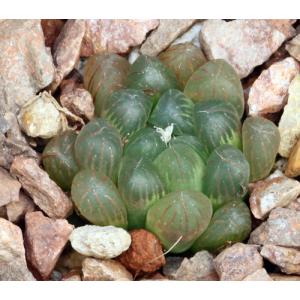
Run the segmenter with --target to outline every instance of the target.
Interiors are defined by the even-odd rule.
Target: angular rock
[[[64,281],[81,281],[81,275],[79,271],[75,270],[70,272],[66,274],[65,274],[61,280]]]
[[[278,127],[281,136],[279,148],[279,154],[283,157],[289,157],[291,151],[293,147],[296,143],[300,135],[300,75],[297,75],[293,80],[289,87],[289,92],[288,102],[286,106],[284,107],[284,111],[281,117]]]
[[[197,252],[194,256],[189,259],[185,257],[180,266],[177,270],[174,276],[174,280],[193,281],[209,281],[218,280],[218,276],[215,270],[213,262],[213,256],[208,252],[204,250],[204,251]]]
[[[9,170],[12,163],[15,157],[21,155],[25,157],[30,157],[35,159],[38,160],[39,158],[38,154],[29,146],[27,142],[24,142],[14,138],[10,137],[6,137],[0,133],[0,167],[3,167]]]
[[[86,281],[128,281],[133,280],[132,276],[121,263],[113,260],[102,260],[91,258],[86,258],[83,262],[82,266],[83,280]]]
[[[3,20],[0,24],[0,89],[0,116],[9,111],[17,113],[21,107],[41,89],[49,85],[52,81],[54,74],[54,67],[49,49],[45,47],[43,34],[40,20],[29,20]]]
[[[271,65],[268,69],[263,71],[253,84],[250,90],[248,100],[249,114],[254,116],[259,115],[264,115],[270,113],[274,113],[279,111],[283,108],[286,103],[286,98],[288,93],[288,89],[291,82],[298,73],[299,75],[300,68],[298,64],[293,58],[289,57],[282,60]]]
[[[61,82],[65,76],[67,76],[72,70],[79,59],[81,46],[84,34],[85,34],[85,20],[77,20],[69,19],[65,24],[54,44],[53,49],[53,58],[56,69],[55,76],[50,88],[51,91],[54,92]]]
[[[18,178],[24,190],[26,190],[33,200],[36,205],[40,207],[49,217],[54,218],[65,218],[71,213],[73,206],[71,201],[57,185],[55,182],[50,179],[48,174],[43,170],[42,170],[34,159],[19,156],[15,158],[11,166],[11,173]]]
[[[279,267],[283,273],[290,274],[299,274],[300,276],[300,251],[297,250],[293,248],[279,247],[281,246],[271,245],[264,245],[261,250],[260,253],[263,257]]]
[[[198,47],[200,47],[200,44],[199,35],[202,28],[203,22],[201,21],[202,22],[197,22],[193,25],[192,25],[190,29],[189,29],[174,41],[171,45],[171,46],[173,45],[190,42],[191,43]]]
[[[12,178],[8,172],[4,169],[0,167],[0,207],[5,205],[13,201],[18,201],[19,199],[19,194],[21,186],[21,185],[16,179]]]
[[[53,45],[55,41],[58,36],[64,25],[64,21],[60,19],[43,19],[41,20],[41,24],[43,31],[45,40],[45,44],[46,46],[51,48]]]
[[[298,20],[294,19],[267,19],[266,21],[272,26],[274,27],[284,34],[288,38],[289,38],[293,37],[296,33],[296,31],[294,27],[292,27],[292,23],[293,24]]]
[[[67,92],[62,93],[60,97],[60,101],[61,105],[76,115],[87,120],[91,120],[93,118],[94,114],[94,108],[93,99],[90,93],[86,90],[82,88],[76,88],[72,90]]]
[[[162,246],[159,241],[157,237],[150,232],[143,229],[139,229],[130,231],[131,240],[131,244],[128,250],[122,253],[117,259],[129,270],[134,273],[144,272],[147,273],[152,273],[156,271],[162,267],[166,263],[165,259]]]
[[[291,179],[285,176],[281,176],[270,179],[264,180],[256,184],[252,192],[249,200],[250,206],[251,211],[255,218],[260,219],[264,219],[271,210],[277,207],[284,207],[288,205],[296,199],[300,193],[300,183],[296,180]]]
[[[0,133],[3,134],[4,134],[8,131],[10,127],[8,122],[7,122],[5,118],[0,115]]]
[[[297,36],[286,44],[286,49],[292,57],[293,57],[300,62],[300,34],[297,35]]]
[[[17,118],[15,114],[11,112],[7,112],[4,116],[5,119],[9,125],[9,128],[6,133],[6,137],[12,139],[26,143],[28,143],[27,142],[24,136],[21,131]]]
[[[164,50],[178,37],[185,32],[195,23],[196,19],[161,19],[158,28],[150,34],[146,40],[141,47],[140,52],[145,55],[153,56],[157,55]]]
[[[300,140],[298,140],[296,144],[293,147],[289,156],[287,164],[285,171],[285,175],[291,177],[296,177],[300,175]]]
[[[262,245],[270,244],[275,245],[289,247],[300,247],[300,212],[291,209],[285,208],[277,208],[272,210],[267,221],[263,223],[258,227],[251,233],[250,238],[248,242],[249,244]]]
[[[264,268],[260,268],[262,269],[259,269],[253,273],[247,276],[242,280],[244,281],[273,281],[273,280],[269,275]]]
[[[214,265],[217,272],[221,280],[230,280],[234,281],[243,280],[247,276],[262,268],[263,266],[263,260],[261,256],[258,252],[256,246],[252,245],[246,245],[241,243],[237,243],[230,247],[227,248],[218,255],[214,260]]]
[[[0,217],[0,281],[28,281],[35,280],[30,271],[28,270],[25,258],[25,249],[24,249],[22,232],[20,228],[12,223]]]
[[[34,211],[36,207],[33,202],[27,195],[22,192],[21,191],[19,197],[18,201],[13,201],[6,205],[6,209],[7,215],[8,220],[14,223],[18,223],[19,221],[23,219],[26,214]]]
[[[131,243],[131,238],[129,233],[123,229],[112,226],[107,226],[85,225],[86,226],[77,227],[72,233],[70,237],[71,244],[74,250],[86,256],[91,256],[96,258],[107,259],[113,258],[119,256],[120,254],[128,249]]]
[[[270,275],[274,282],[275,281],[300,281],[300,276],[295,276],[287,275],[272,273]]]
[[[300,211],[300,198],[297,198],[297,199],[289,204],[286,208],[292,209],[293,210]]]
[[[166,276],[170,279],[175,279],[176,273],[181,264],[184,259],[184,257],[168,256],[166,258],[166,264],[164,265],[162,270],[164,275]]]
[[[67,220],[59,219],[54,220],[44,216],[42,212],[37,211],[26,214],[25,219],[25,229],[26,251],[27,259],[32,267],[38,272],[42,279],[47,279],[51,274],[59,257],[68,241],[70,235],[74,228],[74,226],[68,223]]]
[[[221,20],[208,20],[204,22],[200,35],[200,42],[208,59],[224,59],[233,66],[241,78],[243,78],[250,74],[255,67],[265,62],[280,46],[290,36],[289,32],[278,30],[278,27],[274,26],[266,20],[256,20],[236,20],[228,22]]]
[[[99,20],[96,19],[92,20],[86,20],[86,31],[84,37],[81,53],[81,55],[86,57],[106,51],[116,53],[127,53],[131,47],[140,45],[144,40],[148,32],[156,28],[159,24],[159,20],[153,19],[144,20],[124,19],[101,19]]]

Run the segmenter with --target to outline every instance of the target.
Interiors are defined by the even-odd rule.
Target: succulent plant
[[[146,95],[143,91],[139,90],[127,89],[123,89],[113,93],[110,98],[107,105],[107,109],[105,117],[114,127],[118,129],[123,139],[123,140],[127,140],[130,136],[132,134],[144,127],[145,127],[151,111],[153,103],[150,97]]]
[[[242,149],[241,124],[239,117],[234,107],[228,102],[220,100],[210,100],[208,101],[202,101],[196,104],[194,113],[195,119],[195,126],[196,134],[201,142],[205,145],[207,153],[211,153],[214,149],[223,144],[230,144],[238,148]]]
[[[237,110],[239,117],[242,117],[244,110],[244,96],[241,82],[236,72],[231,65],[224,60],[220,59],[212,60],[203,65],[194,72],[188,81],[185,87],[184,92],[187,97],[195,101],[195,102],[207,100],[221,100],[230,102]]]
[[[213,216],[208,227],[200,236],[195,242],[191,248],[192,252],[197,252],[201,250],[206,250],[214,252],[222,249],[223,247],[232,243],[244,241],[249,235],[251,231],[251,214],[249,209],[245,203],[241,201],[232,201],[225,204],[216,211]]]
[[[118,166],[122,155],[122,144],[120,135],[118,131],[102,118],[96,118],[84,126],[78,135],[75,144],[75,157],[78,164],[81,169],[85,168],[103,173],[103,174],[109,176],[115,182],[118,170]]]
[[[280,136],[279,131],[276,125],[272,122],[264,118],[260,117],[249,117],[244,121],[242,129],[243,146],[243,150],[244,154],[248,161],[250,166],[250,180],[251,182],[259,180],[265,178],[270,172],[273,166],[279,147],[280,140]]]
[[[72,200],[76,208],[80,215],[93,224],[101,226],[106,226],[111,225],[124,228],[127,228],[127,213],[125,205],[116,187],[109,177],[108,177],[98,172],[86,169],[78,172],[74,178],[72,183],[71,192]]]
[[[150,160],[143,158],[136,159],[126,155],[121,161],[118,179],[118,188],[127,208],[128,216],[128,225],[129,229],[144,228],[145,224],[146,215],[149,208],[155,201],[160,199],[165,193],[163,184],[154,166]]]
[[[177,89],[178,85],[175,75],[156,57],[152,57],[144,55],[140,55],[136,61],[132,65],[127,79],[126,86],[129,88],[143,90],[146,94],[157,97],[167,90],[172,88]]]
[[[163,182],[166,190],[166,192],[178,191],[182,190],[201,191],[202,189],[202,183],[205,170],[205,163],[195,150],[193,148],[185,144],[181,144],[177,144],[171,145],[157,156],[154,161],[154,163]]]
[[[74,146],[77,135],[74,131],[67,131],[51,139],[44,149],[42,156],[43,165],[46,171],[49,175],[51,179],[55,181],[62,189],[67,190],[71,188],[72,181],[79,169],[75,159],[74,152]]]
[[[209,156],[204,145],[198,138],[198,137],[191,135],[179,135],[181,136],[176,136],[171,139],[170,144],[171,146],[177,144],[184,144],[189,146],[196,152],[197,152],[202,159],[206,164],[207,161]]]
[[[168,194],[157,201],[149,208],[146,219],[146,228],[158,237],[165,249],[172,249],[171,252],[176,253],[180,253],[186,251],[205,230],[210,222],[212,214],[212,207],[208,198],[200,192],[190,191],[176,191]]]
[[[212,152],[207,162],[207,166],[203,182],[203,193],[209,197],[212,202],[214,210],[215,211],[225,203],[235,200],[241,200],[246,195],[249,181],[250,171],[249,165],[245,157],[241,151],[230,145],[221,145]]]
[[[194,107],[194,103],[178,90],[170,89],[163,93],[163,94],[159,99],[149,119],[149,123],[157,127],[164,128],[174,123],[174,128],[173,132],[175,135],[188,134],[193,134],[194,132],[193,111]]]
[[[195,46],[191,43],[185,43],[181,44],[173,45],[159,55],[159,59],[175,74],[181,90],[184,88],[188,80],[194,72],[197,69],[207,61],[201,49]]]
[[[166,149],[166,145],[161,138],[161,135],[153,128],[147,127],[141,129],[134,134],[130,137],[128,142],[124,148],[124,155],[129,156],[140,158],[138,157],[144,157],[152,160],[160,153],[165,149]]]
[[[107,101],[112,93],[120,89],[124,86],[130,67],[129,62],[124,58],[116,54],[108,53],[104,53],[96,55],[89,58],[86,64],[84,71],[84,87],[90,92],[93,97],[95,101],[95,113],[97,116],[101,116],[105,114]]]

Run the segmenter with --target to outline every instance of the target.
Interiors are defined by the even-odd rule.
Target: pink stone
[[[65,246],[74,227],[67,222],[67,220],[59,219],[54,220],[44,216],[41,212],[32,212],[25,215],[25,228],[26,250],[27,258],[33,268],[38,272],[42,279],[47,279],[51,274],[59,257]]]
[[[288,57],[281,61],[275,63],[271,65],[268,69],[263,71],[253,84],[250,90],[249,95],[248,101],[249,111],[249,115],[262,115],[270,113],[274,113],[279,111],[283,108],[286,103],[288,93],[288,89],[291,82],[300,70],[299,64],[292,58]]]
[[[273,279],[272,279],[264,268],[260,268],[262,269],[259,269],[253,273],[247,276],[242,280],[244,281],[273,281]]]

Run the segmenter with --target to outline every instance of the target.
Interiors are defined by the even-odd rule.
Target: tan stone
[[[300,276],[282,275],[284,274],[271,273],[270,275],[274,282],[275,281],[300,281]]]
[[[213,262],[213,256],[209,252],[205,251],[198,251],[194,256],[189,259],[184,257],[184,259],[174,275],[174,280],[193,281],[210,281],[219,280],[218,276],[215,270]]]
[[[22,192],[21,191],[19,197],[18,201],[10,202],[10,203],[6,205],[7,216],[8,220],[14,223],[16,223],[23,219],[26,214],[34,211],[36,207],[33,202],[27,195]]]
[[[261,255],[272,263],[280,267],[280,268],[283,273],[290,274],[299,274],[300,276],[300,251],[293,248],[279,247],[281,246],[271,245],[264,245],[260,252]]]
[[[286,99],[288,94],[288,89],[291,82],[298,73],[299,75],[300,68],[298,64],[293,58],[289,57],[282,60],[271,65],[268,69],[263,71],[253,84],[250,90],[248,100],[249,114],[254,116],[258,115],[262,115],[270,113],[274,113],[279,111],[283,108],[286,103]]]
[[[131,47],[140,45],[144,40],[148,32],[156,28],[159,24],[159,20],[153,19],[138,20],[132,19],[92,19],[90,20],[86,20],[86,30],[81,52],[81,56],[90,56],[94,54],[98,54],[105,51],[116,53],[127,53]]]
[[[0,217],[0,281],[31,281],[35,279],[30,272],[27,267],[25,256],[25,249],[24,249],[22,232],[20,228],[12,223]]]
[[[286,49],[289,53],[292,56],[299,61],[300,61],[300,34],[297,35],[297,36],[286,44]]]
[[[228,22],[221,20],[208,20],[203,23],[203,26],[200,35],[200,43],[208,59],[224,59],[230,63],[235,69],[241,78],[243,78],[250,74],[255,67],[265,62],[280,46],[286,39],[290,37],[289,31],[292,29],[290,24],[290,28],[283,31],[276,26],[274,26],[266,20],[235,20]]]
[[[41,208],[49,217],[54,218],[64,218],[68,216],[72,211],[73,205],[71,201],[57,185],[55,182],[50,179],[48,174],[43,170],[42,170],[34,159],[19,156],[15,158],[12,164],[11,169],[11,173],[17,177],[21,183],[24,190],[26,190],[33,200],[35,204]]]
[[[79,271],[75,270],[73,271],[71,271],[63,276],[62,281],[81,281],[81,275]]]
[[[300,75],[297,75],[293,80],[289,87],[289,92],[288,102],[284,109],[284,111],[281,117],[278,127],[280,134],[281,140],[280,138],[279,154],[284,157],[289,157],[291,151],[293,147],[296,143],[300,136]]]
[[[263,223],[258,227],[251,233],[250,238],[248,242],[249,244],[262,245],[270,244],[275,245],[289,247],[300,247],[300,212],[291,209],[285,208],[277,208],[272,210],[267,221]]]
[[[124,281],[133,280],[132,276],[121,263],[113,260],[102,260],[90,258],[86,258],[83,262],[82,266],[83,280],[86,281]]]
[[[70,111],[76,115],[87,120],[91,120],[94,116],[94,108],[93,99],[90,93],[86,90],[82,88],[74,88],[76,89],[62,93],[60,97],[60,102],[62,106],[67,108]]]
[[[54,220],[44,216],[41,211],[26,214],[25,219],[26,256],[28,260],[33,268],[38,272],[42,279],[47,279],[51,274],[59,257],[68,241],[70,235],[74,228],[74,226],[69,224],[65,219],[58,219]]]
[[[300,175],[300,138],[298,141],[293,147],[289,156],[287,166],[285,171],[285,175],[291,177],[296,177]]]
[[[155,56],[164,50],[178,37],[189,29],[196,21],[195,19],[161,19],[158,28],[150,34],[146,40],[141,47],[140,52],[145,55]]]
[[[53,49],[53,58],[56,69],[55,76],[50,88],[53,93],[61,82],[65,76],[67,76],[72,70],[79,59],[81,46],[84,34],[85,34],[85,20],[77,20],[69,19],[65,24],[54,44]]]
[[[294,180],[284,176],[276,177],[271,179],[267,179],[256,184],[251,194],[249,199],[250,207],[251,211],[255,218],[260,219],[264,219],[269,213],[273,209],[277,207],[284,207],[288,205],[297,198],[300,193],[300,183],[296,180]]]
[[[43,19],[42,21],[41,19],[41,24],[43,31],[45,39],[45,45],[48,47],[52,47],[55,41],[58,36],[64,25],[64,24],[63,20],[59,19]]]
[[[18,201],[19,199],[19,194],[21,186],[21,185],[16,179],[12,178],[10,174],[4,169],[0,167],[0,206],[3,206],[13,201]]]
[[[244,281],[273,281],[273,280],[269,275],[264,268],[260,268],[262,269],[259,269],[253,273],[247,276],[242,280]]]
[[[146,230],[142,229],[139,229],[130,231],[131,240],[131,244],[128,250],[122,253],[118,258],[118,259],[126,268],[134,273],[144,272],[148,273],[152,273],[156,271],[162,267],[165,263],[165,259],[162,246],[160,242],[157,237],[150,232]]]
[[[286,208],[292,209],[293,210],[300,211],[300,198],[297,198],[297,199],[289,204]]]
[[[247,276],[262,268],[263,266],[263,260],[261,256],[258,252],[256,246],[252,245],[248,245],[240,243],[237,243],[232,246],[222,251],[214,260],[214,265],[217,272],[221,280],[229,280],[236,281],[243,280]]]
[[[31,20],[14,20],[3,20],[0,24],[0,89],[0,116],[8,111],[15,113],[31,98],[41,89],[49,85],[52,81],[54,74],[54,67],[49,49],[45,47],[44,38],[41,25],[39,19]]]

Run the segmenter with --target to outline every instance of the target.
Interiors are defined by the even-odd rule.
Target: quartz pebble
[[[208,20],[203,22],[203,26],[200,32],[200,43],[208,59],[224,59],[234,67],[240,77],[243,78],[249,75],[255,67],[263,63],[276,51],[285,40],[291,36],[289,30],[293,30],[289,21],[284,31],[278,30],[278,26],[275,26],[267,20],[235,20],[228,22],[221,20]]]
[[[41,25],[39,20],[29,20],[21,19],[17,20],[9,19],[0,22],[0,87],[0,116],[9,111],[17,113],[22,106],[40,90],[46,87],[52,82],[54,75],[54,67],[50,51],[45,45],[44,38]]]
[[[91,120],[93,118],[94,114],[94,108],[93,99],[90,93],[86,90],[82,88],[74,88],[76,89],[62,93],[60,97],[60,101],[61,105],[76,115],[87,120]]]
[[[50,276],[53,269],[68,240],[71,233],[75,226],[69,224],[65,219],[58,219],[54,220],[44,216],[41,211],[26,214],[25,219],[25,228],[26,250],[27,258],[33,268],[38,272],[42,279],[46,279]]]
[[[19,156],[15,158],[11,166],[11,173],[18,178],[24,190],[26,190],[33,200],[35,204],[41,208],[49,217],[54,218],[64,218],[68,216],[72,212],[73,205],[70,199],[68,198],[57,184],[49,178],[49,175],[45,171],[41,169],[36,161],[32,158],[28,158]]]
[[[189,259],[184,257],[184,259],[174,275],[174,280],[193,281],[201,281],[218,280],[218,276],[215,270],[213,262],[213,256],[208,252],[204,250],[204,251],[197,252],[194,256]]]
[[[268,260],[272,263],[280,267],[280,268],[283,273],[290,274],[299,274],[300,276],[300,251],[293,248],[279,247],[281,246],[271,245],[264,245],[261,250],[260,253],[264,258]]]
[[[128,281],[133,280],[132,276],[121,263],[113,260],[102,260],[91,258],[86,258],[83,262],[82,266],[83,280],[86,281]]]
[[[12,223],[0,217],[0,281],[30,281],[35,280],[30,271],[28,270],[25,258],[25,249],[24,249],[22,232],[20,228]]]
[[[256,183],[249,200],[250,206],[251,211],[255,218],[260,219],[264,219],[269,213],[273,209],[277,207],[284,207],[288,205],[297,198],[300,193],[300,183],[296,180],[291,179],[285,176],[277,177],[271,179],[267,179]]]
[[[270,275],[274,282],[275,281],[300,281],[300,276],[295,276],[287,275],[272,273]]]
[[[251,233],[250,238],[248,242],[249,244],[262,245],[270,244],[275,245],[289,247],[300,247],[300,212],[291,209],[285,208],[277,208],[272,210],[267,221],[263,223],[258,227]]]
[[[263,266],[263,260],[261,256],[257,250],[257,247],[253,245],[248,245],[240,243],[237,243],[232,246],[222,251],[214,260],[214,265],[217,272],[221,280],[230,280],[234,281],[243,280],[247,276],[262,268]]]
[[[286,103],[286,98],[288,93],[288,89],[291,82],[298,73],[299,75],[300,68],[298,64],[293,58],[289,57],[282,60],[271,65],[268,69],[263,71],[253,84],[250,90],[248,100],[249,111],[249,115],[255,116],[258,115],[264,115],[270,113],[274,113],[279,111],[283,108]]]
[[[14,223],[17,223],[23,219],[26,214],[34,211],[36,207],[35,206],[33,202],[27,195],[22,192],[20,192],[19,199],[16,201],[10,202],[10,203],[6,205],[7,216],[8,220]]]
[[[300,34],[297,35],[297,36],[286,44],[286,49],[292,57],[293,57],[300,62]]]
[[[71,244],[74,250],[86,256],[91,256],[96,258],[107,259],[113,258],[119,256],[120,254],[128,249],[131,243],[131,239],[130,234],[123,229],[112,226],[107,226],[85,225],[86,226],[77,227],[72,233],[70,237]]]
[[[0,167],[0,206],[3,206],[13,201],[18,201],[19,199],[19,194],[21,186],[21,185],[16,179],[12,178],[10,174],[4,169]]]
[[[273,279],[272,279],[264,268],[260,268],[262,269],[259,269],[253,273],[247,276],[242,280],[244,281],[273,281]]]
[[[199,35],[202,28],[203,22],[201,21],[202,22],[197,22],[189,29],[174,41],[173,42],[171,45],[174,45],[184,43],[191,43],[198,47],[200,47],[200,44]]]
[[[157,55],[164,50],[178,37],[185,32],[195,23],[196,19],[161,19],[158,28],[152,32],[146,40],[141,47],[140,52],[145,55],[153,56]]]
[[[165,259],[162,246],[156,236],[150,232],[146,230],[142,229],[139,229],[130,231],[131,240],[131,244],[128,250],[122,253],[118,260],[129,270],[136,273],[141,272],[151,273],[161,268],[165,263]]]
[[[279,154],[284,157],[289,157],[291,151],[293,147],[296,143],[300,135],[300,75],[297,75],[290,84],[288,94],[289,92],[288,102],[284,109],[284,111],[281,117],[278,127],[280,134],[281,139],[280,140],[279,150]]]
[[[106,51],[116,53],[127,53],[131,47],[140,45],[144,40],[148,32],[156,28],[159,24],[159,20],[153,19],[137,20],[133,19],[129,20],[113,19],[92,19],[90,20],[86,20],[86,30],[81,51],[81,55],[86,57]]]

